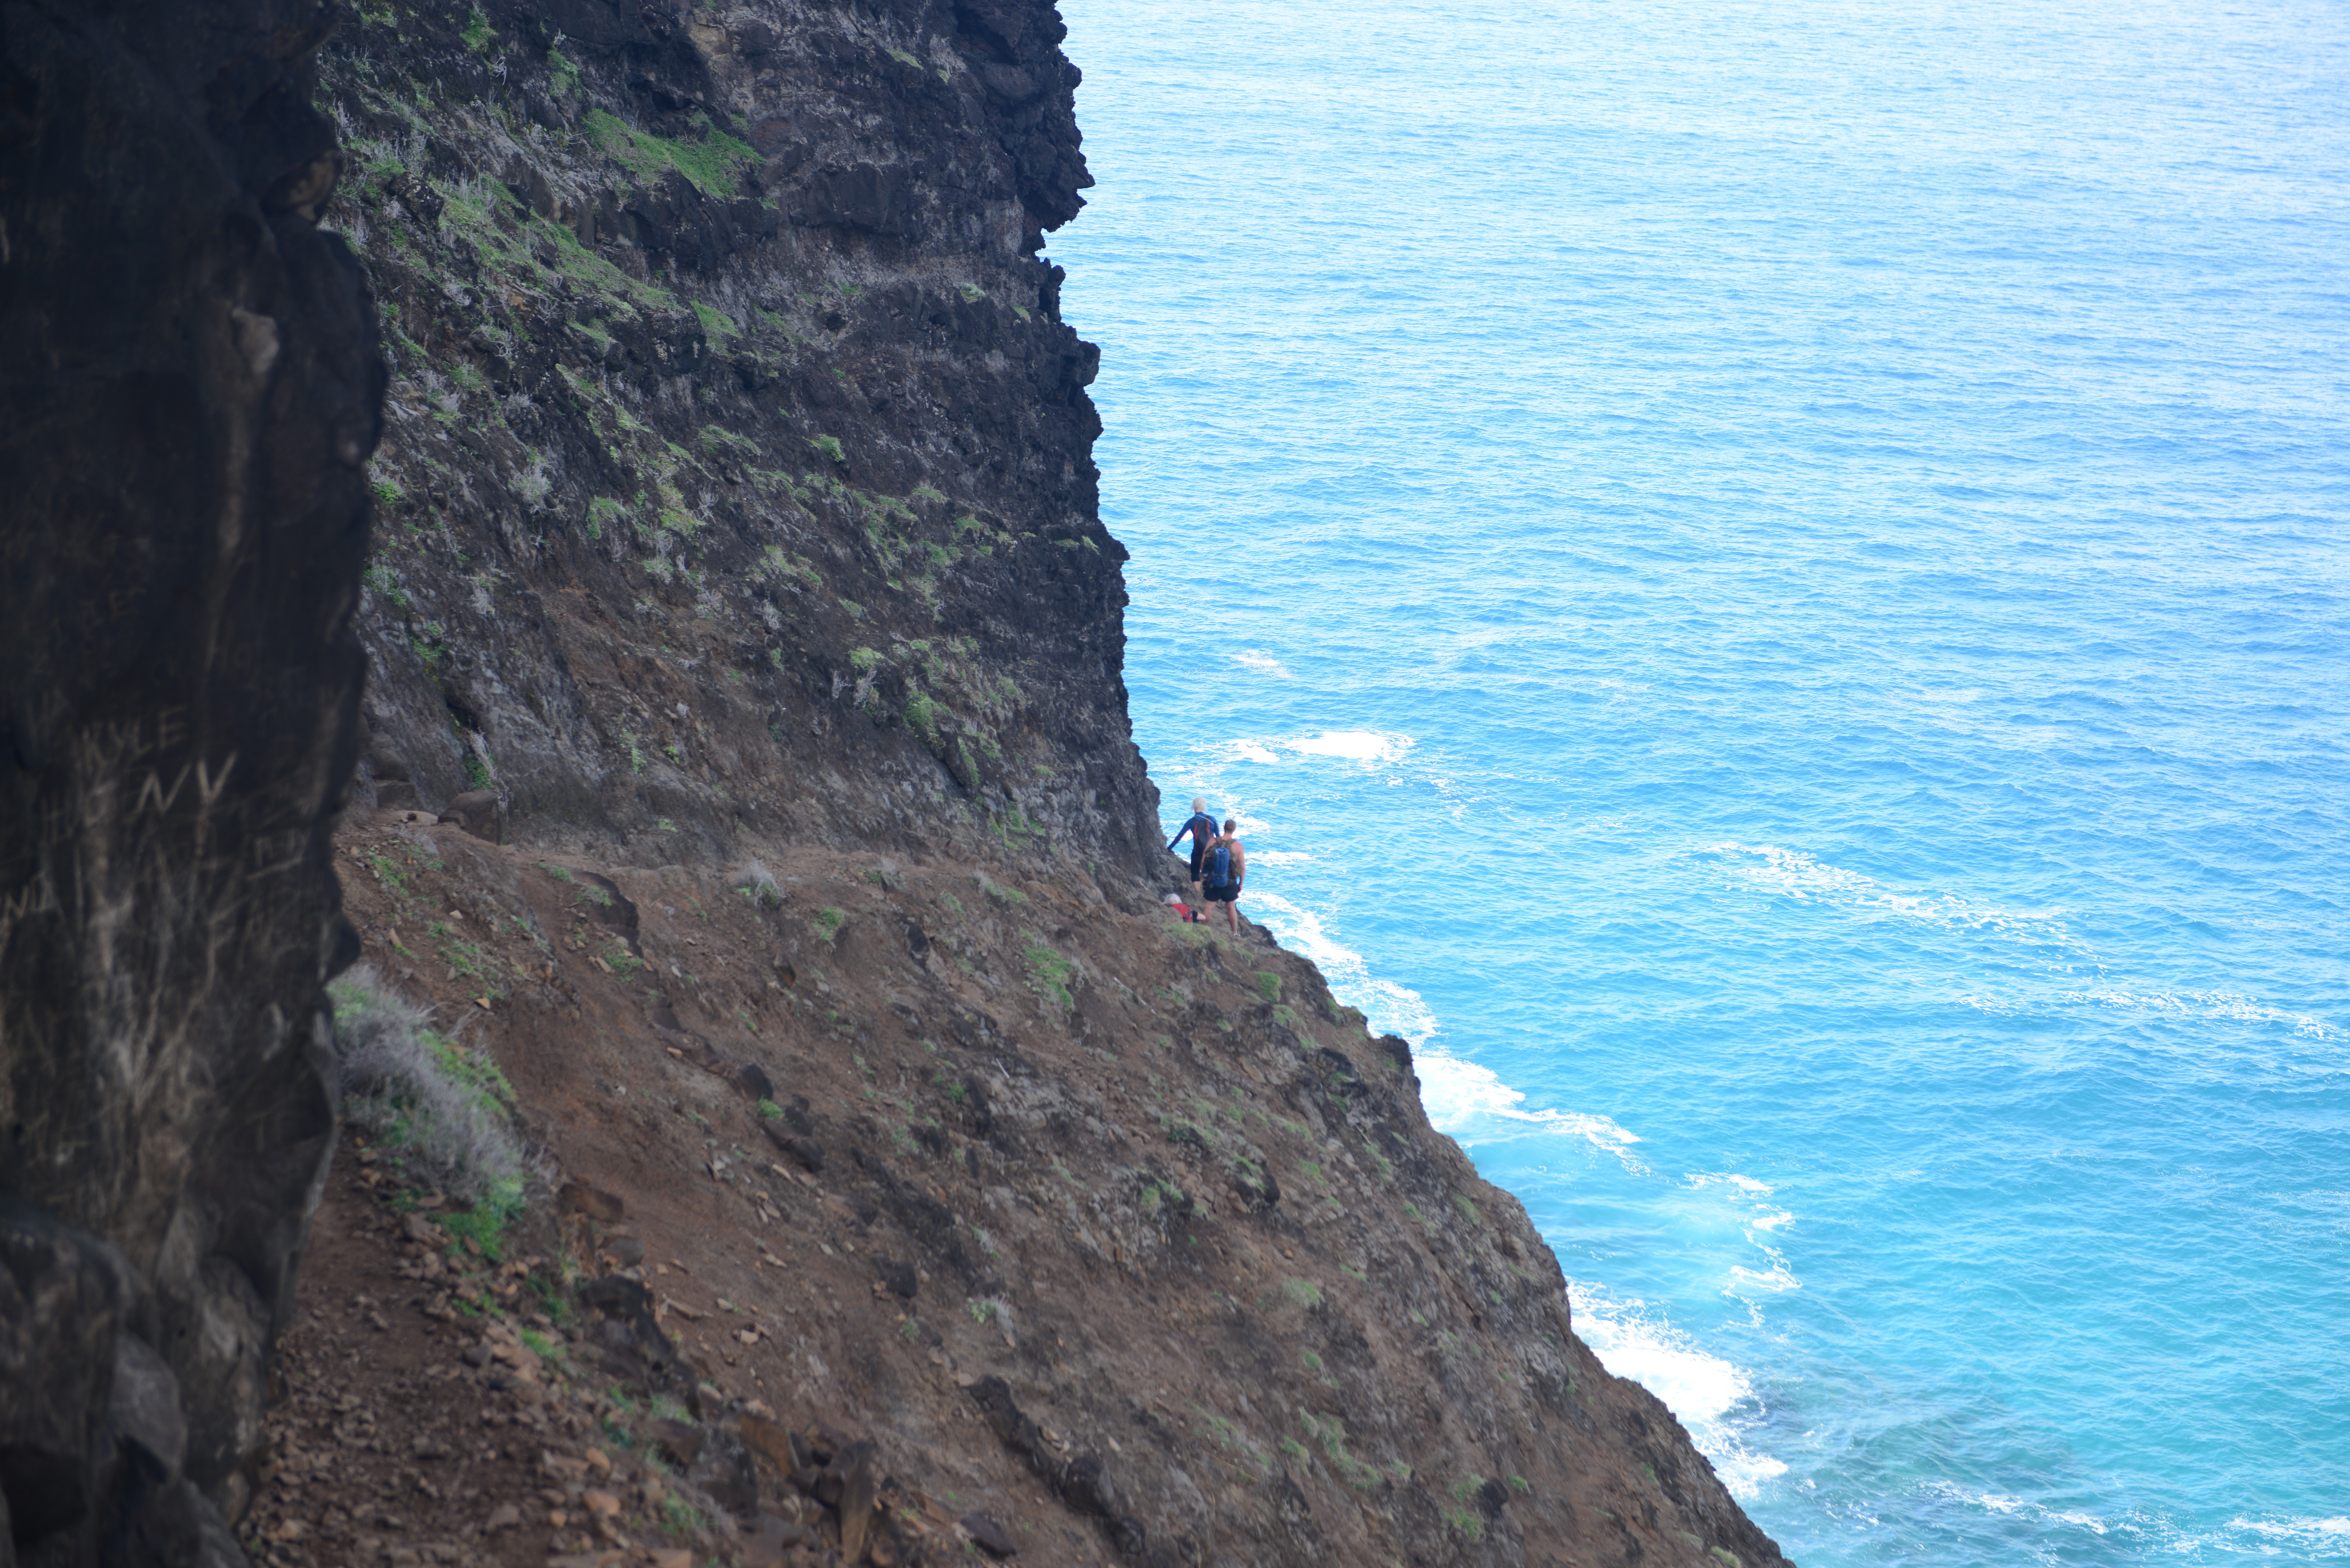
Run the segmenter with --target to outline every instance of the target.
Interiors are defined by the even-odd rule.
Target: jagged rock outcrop
[[[347,930],[327,862],[332,818],[352,768],[362,656],[348,626],[368,536],[364,465],[376,441],[383,377],[362,276],[341,242],[316,224],[340,168],[332,125],[311,109],[310,59],[331,18],[314,0],[123,3],[0,8],[0,1485],[10,1523],[0,1555],[41,1563],[234,1561],[221,1513],[237,1511],[261,1428],[268,1345],[286,1311],[335,1124],[318,997]]]
[[[635,864],[731,853],[749,838],[875,845],[1051,846],[1082,863],[1139,867],[1157,831],[1120,681],[1123,551],[1097,518],[1093,348],[1059,319],[1060,271],[1037,259],[1043,231],[1076,213],[1085,175],[1059,19],[1047,5],[909,1],[847,9],[764,0],[720,10],[598,4],[406,6],[367,7],[328,50],[324,99],[347,129],[359,167],[331,213],[361,250],[387,313],[392,417],[374,472],[386,522],[360,622],[374,667],[361,801],[438,808],[463,791],[494,791],[510,842],[584,843]]]

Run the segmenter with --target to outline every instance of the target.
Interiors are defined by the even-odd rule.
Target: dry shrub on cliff
[[[361,965],[330,986],[344,1114],[403,1161],[412,1174],[469,1204],[508,1210],[519,1205],[525,1171],[524,1153],[509,1124],[514,1093],[500,1070],[487,1057],[426,1026],[429,1013],[398,996],[371,967]]]

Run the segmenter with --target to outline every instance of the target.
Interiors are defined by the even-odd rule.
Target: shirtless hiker
[[[1206,898],[1211,907],[1219,902],[1223,906],[1231,933],[1237,937],[1242,929],[1236,906],[1244,880],[1246,867],[1244,847],[1236,836],[1236,819],[1226,818],[1222,834],[1211,842],[1201,864],[1201,873]]]
[[[1170,851],[1188,835],[1193,839],[1190,856],[1190,880],[1196,905],[1203,906],[1206,901],[1202,890],[1202,865],[1211,843],[1217,836],[1215,821],[1206,814],[1204,797],[1195,796],[1191,803],[1192,814],[1167,846]]]

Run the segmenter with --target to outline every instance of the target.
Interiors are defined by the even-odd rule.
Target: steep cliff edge
[[[238,1547],[270,1563],[934,1563],[982,1552],[1037,1563],[1781,1563],[1667,1411],[1574,1338],[1562,1278],[1523,1212],[1426,1121],[1404,1042],[1373,1039],[1301,959],[1168,919],[1154,792],[1129,737],[1121,673],[1124,553],[1096,516],[1091,349],[1060,318],[1061,274],[1035,258],[1086,183],[1058,18],[1036,0],[843,5],[365,1],[355,15],[227,0],[199,7],[8,7],[0,127],[0,307],[10,449],[7,874],[0,925],[0,1045],[6,1069],[0,1484],[26,1563],[230,1562]],[[433,1192],[400,1143],[338,1134],[321,981],[362,953],[377,984],[433,1009],[435,1060],[499,1089],[537,1161],[526,1213]]]
[[[1133,873],[1155,832],[1151,795],[1128,735],[1120,676],[1123,552],[1096,517],[1092,349],[1059,319],[1060,272],[1035,260],[1042,228],[1074,215],[1084,179],[1057,17],[1026,3],[681,10],[578,2],[542,8],[493,2],[483,6],[366,9],[328,52],[325,93],[358,163],[334,215],[365,255],[385,312],[392,418],[374,470],[385,522],[360,619],[373,662],[362,799],[439,806],[463,793],[491,792],[511,840],[596,842],[633,861],[727,854],[749,836],[870,844],[1027,842]]]

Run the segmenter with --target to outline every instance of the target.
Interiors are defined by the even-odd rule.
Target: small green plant
[[[507,1226],[522,1213],[525,1204],[524,1186],[519,1175],[501,1179],[482,1199],[466,1210],[441,1217],[439,1222],[442,1229],[492,1263],[503,1262],[503,1238]]]
[[[370,591],[403,611],[408,608],[409,600],[399,587],[397,579],[389,566],[380,562],[367,566],[362,578]]]
[[[1485,1530],[1485,1522],[1481,1512],[1471,1506],[1471,1501],[1486,1483],[1484,1476],[1472,1474],[1455,1482],[1450,1490],[1451,1505],[1442,1509],[1447,1523],[1473,1542],[1481,1541]]]
[[[474,1206],[473,1215],[448,1217],[443,1226],[455,1230],[470,1224],[493,1246],[504,1223],[520,1211],[523,1190],[521,1149],[509,1126],[515,1102],[511,1085],[490,1057],[426,1026],[427,1012],[400,1000],[371,969],[362,966],[338,979],[329,987],[337,1054],[341,1065],[346,1115],[427,1180],[434,1181]]]
[[[1278,975],[1269,971],[1255,971],[1254,978],[1256,987],[1267,1003],[1278,1002],[1281,995],[1282,982]]]
[[[1076,972],[1075,963],[1032,933],[1024,952],[1030,973],[1031,988],[1066,1012],[1075,1009],[1071,983]]]
[[[785,1114],[782,1106],[770,1099],[763,1098],[757,1102],[757,1110],[764,1120],[771,1121],[781,1118]]]
[[[547,57],[551,81],[557,92],[567,95],[577,92],[580,83],[580,72],[577,65],[563,54],[559,48],[550,48]]]
[[[470,11],[467,22],[460,33],[461,39],[468,48],[477,52],[484,52],[488,42],[495,34],[486,16],[477,7]]]
[[[1293,1277],[1284,1281],[1282,1288],[1284,1294],[1295,1305],[1305,1310],[1319,1308],[1323,1302],[1323,1294],[1318,1285],[1314,1282],[1301,1278]]]
[[[697,1533],[707,1529],[708,1521],[699,1511],[673,1491],[664,1495],[660,1506],[660,1526],[664,1532],[673,1537]]]
[[[983,1326],[992,1324],[996,1317],[997,1304],[992,1300],[972,1298],[966,1301],[966,1311],[975,1323]]]
[[[919,1345],[922,1340],[922,1334],[919,1324],[915,1320],[910,1318],[901,1322],[899,1327],[899,1335],[909,1344]]]
[[[763,909],[771,904],[780,908],[784,902],[783,890],[771,872],[756,861],[753,861],[744,869],[745,881],[736,888],[736,892],[755,909]]]
[[[827,945],[833,944],[846,923],[847,918],[844,910],[831,906],[819,910],[811,918],[810,925],[816,937]]]
[[[844,464],[846,461],[845,453],[841,441],[836,437],[826,433],[808,438],[809,444],[834,464]]]

